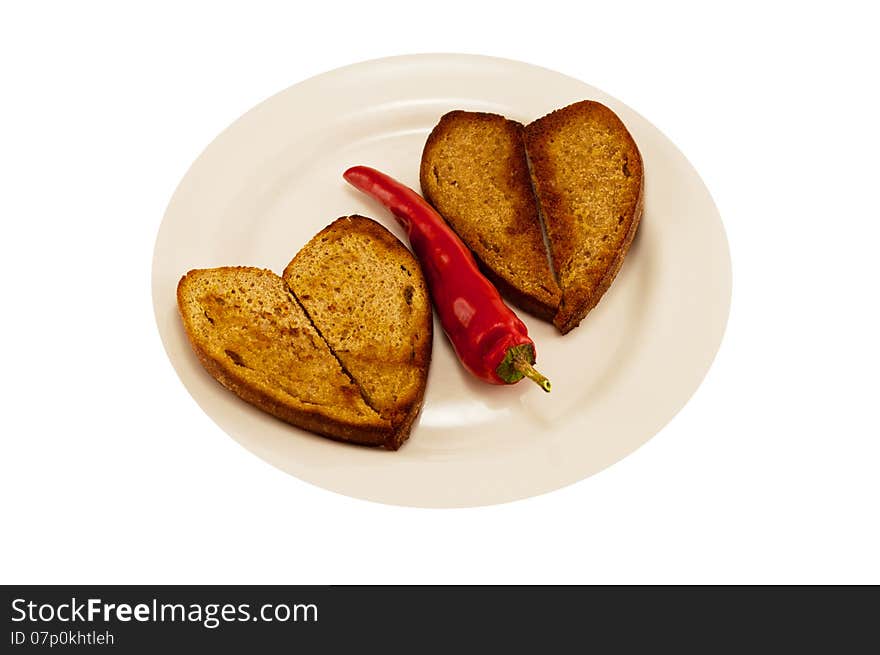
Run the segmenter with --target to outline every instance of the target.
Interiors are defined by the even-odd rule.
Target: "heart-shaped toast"
[[[439,211],[472,252],[501,292],[517,306],[545,320],[552,320],[562,334],[570,333],[599,301],[619,271],[639,225],[643,209],[644,181],[642,160],[637,145],[619,117],[608,107],[593,101],[581,101],[555,111],[525,126],[496,114],[456,111],[445,114],[426,140],[421,162],[420,181],[425,198]]]
[[[268,270],[244,267],[228,267],[190,271],[177,286],[178,305],[192,348],[209,373],[242,399],[291,424],[333,438],[396,450],[408,437],[423,400],[432,347],[432,312],[428,292],[418,262],[396,237],[375,221],[357,215],[338,219],[314,237],[286,267],[283,278]]]

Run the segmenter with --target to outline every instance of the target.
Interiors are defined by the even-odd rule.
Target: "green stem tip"
[[[534,368],[531,363],[521,357],[514,358],[514,368],[518,371],[525,377],[533,381],[541,387],[544,391],[550,393],[552,386],[550,380]]]
[[[508,348],[503,360],[498,366],[496,370],[498,377],[508,384],[513,384],[526,377],[538,384],[546,392],[550,392],[551,384],[549,380],[534,368],[532,364],[535,360],[535,350],[531,344],[522,344]]]

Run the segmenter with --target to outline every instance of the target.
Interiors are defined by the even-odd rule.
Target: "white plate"
[[[719,347],[729,312],[731,275],[728,247],[719,214],[699,176],[673,144],[645,119],[609,95],[560,73],[514,61],[467,55],[418,55],[375,60],[331,71],[293,86],[248,111],[210,144],[189,170],[171,200],[158,235],[153,262],[153,300],[158,326],[167,352],[182,381],[204,411],[241,444],[270,463],[308,482],[351,496],[394,504],[429,507],[458,507],[501,503],[550,491],[582,479],[623,458],[663,428],[699,386]],[[511,387],[493,387],[470,378],[458,363],[439,325],[435,326],[434,351],[424,408],[408,443],[396,453],[333,442],[298,430],[257,410],[225,390],[204,371],[189,348],[176,308],[174,287],[188,269],[229,265],[254,265],[279,271],[315,233],[339,216],[360,213],[379,220],[407,244],[405,236],[387,211],[343,182],[341,172],[355,163],[374,166],[418,189],[418,165],[425,138],[442,114],[455,108],[496,112],[525,123],[581,98],[601,101],[616,111],[632,133],[643,155],[646,180],[645,213],[634,244],[616,281],[581,326],[563,338],[551,326],[522,314],[538,349],[538,366],[554,383],[549,396],[527,381]]]

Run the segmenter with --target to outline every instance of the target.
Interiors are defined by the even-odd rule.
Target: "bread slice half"
[[[421,160],[420,183],[425,198],[436,208],[473,253],[484,271],[501,293],[522,309],[546,320],[553,320],[562,295],[550,267],[524,149],[522,125],[497,114],[460,111],[454,111],[444,115],[428,137]]]
[[[558,110],[528,125],[525,130],[525,144],[531,166],[535,191],[546,224],[553,264],[562,290],[562,299],[553,323],[564,334],[572,330],[597,303],[613,281],[621,266],[639,225],[643,206],[643,167],[641,155],[631,135],[615,113],[598,102],[582,101]]]
[[[368,403],[398,431],[407,431],[421,407],[432,350],[432,311],[428,290],[417,261],[407,248],[385,228],[371,219],[356,215],[339,219],[316,235],[290,262],[283,273],[283,278],[342,364],[361,388]]]
[[[177,291],[178,304],[185,329],[193,349],[206,370],[224,386],[244,400],[289,423],[325,436],[370,445],[382,445],[392,437],[391,424],[365,403],[358,387],[348,376],[280,278],[272,271],[246,267],[224,267],[189,271],[180,281]]]
[[[432,345],[432,311],[421,269],[410,253],[389,231],[370,219],[355,216],[339,219],[312,239],[286,268],[283,279],[271,271],[246,267],[228,267],[190,271],[178,284],[177,300],[186,333],[199,360],[213,377],[244,400],[293,425],[331,438],[397,450],[408,437],[424,396]]]

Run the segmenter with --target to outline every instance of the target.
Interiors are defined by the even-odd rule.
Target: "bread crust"
[[[620,269],[640,223],[643,212],[644,179],[642,158],[635,141],[617,115],[601,103],[586,100],[559,109],[525,127],[526,150],[532,166],[532,182],[547,225],[551,254],[562,289],[562,300],[553,322],[562,334],[570,332],[593,309],[610,286]],[[623,203],[625,207],[619,215],[620,228],[608,245],[592,253],[601,264],[587,268],[588,274],[566,281],[566,272],[576,255],[576,248],[582,236],[569,206],[567,190],[557,180],[563,173],[557,169],[561,158],[552,153],[562,130],[572,125],[597,126],[616,139],[617,147],[623,154],[627,197]],[[568,144],[565,157],[581,156],[586,160],[595,155],[584,151],[584,143]]]
[[[496,288],[502,295],[519,308],[535,317],[551,323],[558,311],[558,305],[548,303],[537,297],[509,283],[501,277],[479,257],[478,253],[473,253],[479,267],[485,276]]]
[[[524,144],[522,124],[497,114],[456,110],[443,115],[426,140],[420,163],[420,185],[425,199],[435,208],[471,251],[484,274],[509,301],[538,318],[551,321],[558,309],[561,293],[547,259],[541,223],[530,179]],[[527,199],[514,214],[508,215],[507,219],[517,233],[530,233],[528,242],[538,254],[532,264],[528,279],[523,279],[502,271],[491,263],[493,259],[498,259],[500,253],[491,251],[492,245],[474,236],[473,225],[481,218],[473,207],[455,216],[444,196],[446,192],[434,178],[433,169],[443,142],[451,137],[455,130],[472,126],[486,126],[501,133],[513,148],[512,157],[506,162],[509,179],[504,180],[514,191]],[[501,250],[501,257],[507,260],[534,255],[510,250]],[[539,289],[531,290],[526,287],[537,284]]]

